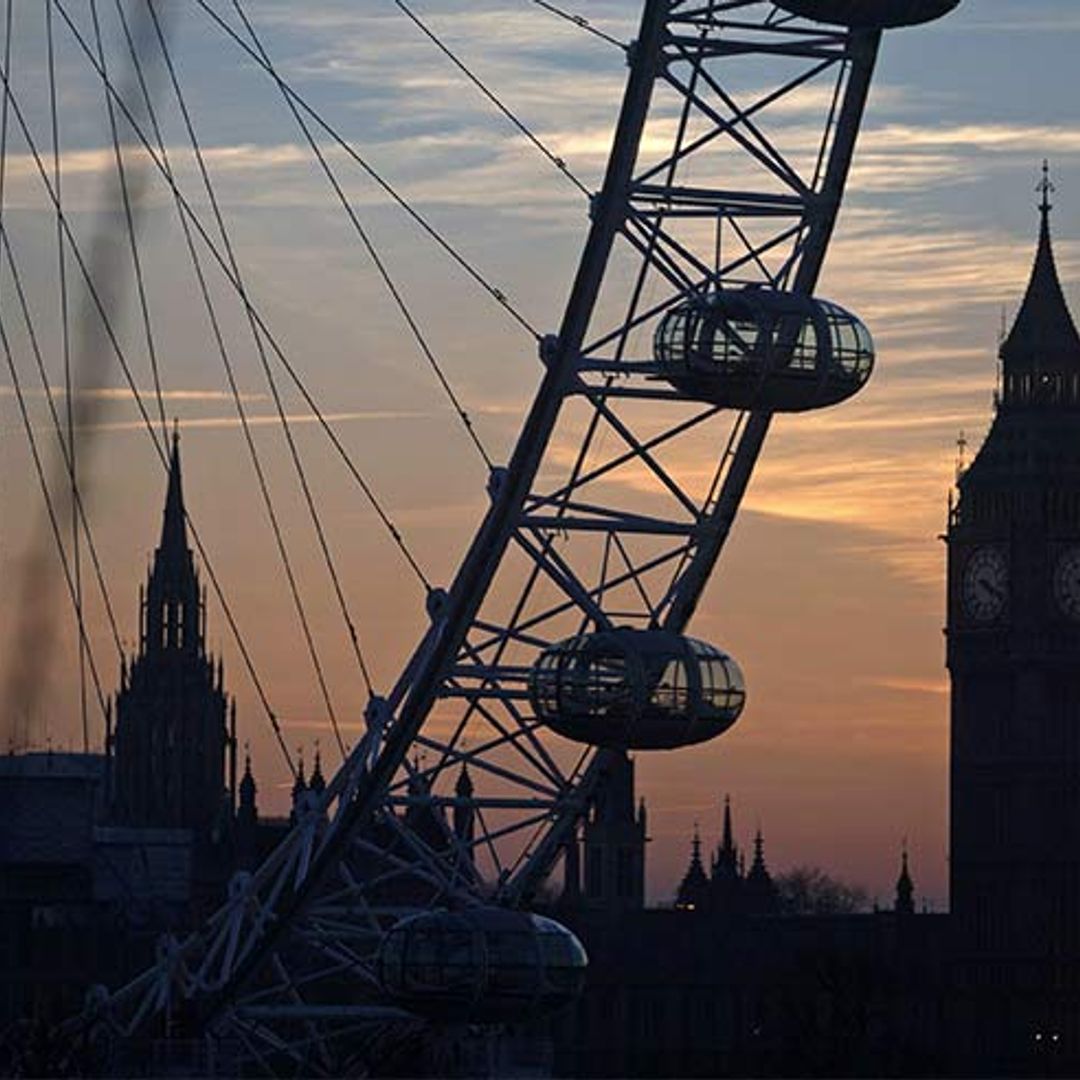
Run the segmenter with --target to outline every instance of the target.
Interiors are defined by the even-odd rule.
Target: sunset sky
[[[653,901],[668,902],[687,861],[693,822],[715,844],[722,796],[731,792],[741,842],[761,824],[772,870],[814,862],[889,901],[905,836],[919,895],[939,909],[947,903],[947,677],[943,664],[943,525],[962,430],[974,452],[991,418],[998,334],[1023,294],[1035,245],[1038,167],[1049,156],[1056,185],[1055,244],[1068,299],[1080,305],[1080,13],[1074,0],[968,0],[947,21],[887,36],[847,198],[819,291],[863,316],[879,345],[877,374],[860,398],[832,411],[778,419],[734,533],[691,631],[737,655],[750,680],[750,706],[733,732],[704,748],[639,759],[639,784],[650,809],[649,887]],[[448,582],[486,504],[484,469],[409,337],[276,91],[191,2],[177,14],[176,59],[251,294],[433,582]],[[245,7],[286,76],[542,330],[556,328],[587,226],[586,201],[423,38],[390,0],[249,0]],[[291,746],[333,748],[219,361],[189,326],[193,289],[172,207],[159,191],[147,214],[146,271],[159,337],[165,405],[182,427],[186,498]],[[601,178],[626,71],[621,52],[523,0],[416,0],[416,8],[591,189]],[[468,280],[356,169],[337,156],[350,196],[409,299],[484,441],[505,461],[541,372],[532,340]],[[296,393],[286,401],[379,688],[390,685],[425,625],[423,594]],[[137,633],[137,591],[159,531],[165,479],[118,371],[100,388],[90,512],[112,599],[129,648]],[[325,659],[337,711],[355,739],[365,699],[257,361],[249,347],[237,373]],[[70,34],[57,25],[65,202],[81,235],[91,235],[102,170],[112,167],[100,91]],[[8,655],[20,573],[41,505],[9,376],[0,365],[0,655]],[[25,143],[12,136],[4,215],[43,321],[50,382],[60,386],[54,232]],[[263,810],[285,807],[286,773],[215,601],[209,621],[255,762]],[[14,89],[43,147],[50,147],[41,4],[16,4]],[[68,616],[63,650],[30,728],[36,746],[81,744]],[[620,40],[632,37],[640,5],[630,0],[579,0],[573,7]],[[94,646],[107,690],[115,686],[118,665],[96,600],[90,604]],[[28,348],[16,347],[42,446],[53,437]],[[145,349],[133,344],[141,387],[151,387]],[[11,277],[0,269],[3,312],[10,313]],[[241,312],[232,310],[225,334],[242,335]],[[85,4],[66,4],[85,27]]]

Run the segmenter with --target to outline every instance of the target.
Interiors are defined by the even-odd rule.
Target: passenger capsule
[[[660,321],[655,336],[655,356],[664,378],[689,397],[731,408],[778,412],[799,412],[833,405],[852,397],[866,384],[872,372],[875,358],[873,341],[867,328],[852,314],[830,302],[762,288],[722,291],[672,307]]]
[[[529,686],[530,699],[537,718],[557,733],[575,741],[605,747],[642,750],[669,749],[705,742],[725,732],[740,716],[747,696],[742,672],[732,658],[710,645],[668,631],[619,628],[571,638],[545,650],[533,666]]]
[[[859,28],[892,28],[916,25],[940,18],[956,8],[961,0],[776,0],[777,6],[794,14],[807,17],[821,22]]]
[[[572,932],[555,921],[531,913],[484,907],[452,912],[440,909],[403,919],[384,936],[377,957],[378,975],[385,994],[404,1008],[428,1019],[453,1023],[494,1023],[523,1021],[555,1011],[574,1002],[583,988],[587,963],[586,952]]]

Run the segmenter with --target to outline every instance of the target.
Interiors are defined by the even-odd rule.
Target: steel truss
[[[222,1069],[340,1075],[359,1051],[412,1019],[382,1002],[370,960],[385,928],[403,913],[434,905],[530,904],[576,832],[608,757],[545,733],[530,715],[525,680],[539,649],[570,634],[620,625],[685,629],[723,548],[769,428],[769,414],[734,415],[690,399],[658,378],[650,338],[657,319],[674,304],[717,288],[751,284],[808,293],[814,289],[840,204],[879,46],[880,33],[833,31],[788,15],[763,0],[647,0],[605,180],[591,207],[590,231],[560,329],[541,343],[542,378],[510,462],[489,477],[489,508],[451,586],[428,595],[429,628],[390,694],[367,708],[368,730],[320,799],[310,797],[295,828],[256,873],[236,875],[227,904],[187,941],[163,943],[158,964],[120,992],[94,1000],[91,1017],[125,1043],[168,1036],[213,1044]],[[461,786],[465,766],[475,790]]]

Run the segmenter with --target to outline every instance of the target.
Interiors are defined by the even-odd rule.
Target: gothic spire
[[[161,536],[156,563],[173,581],[178,581],[183,574],[189,553],[186,529],[185,510],[182,487],[179,430],[174,428],[170,458],[168,484]]]
[[[474,785],[467,768],[467,763],[463,763],[455,784],[455,794],[461,803],[455,804],[453,814],[453,830],[458,839],[467,846],[466,857],[471,860],[472,856],[471,846],[475,836],[475,808],[471,801],[474,794]]]
[[[754,854],[750,874],[751,876],[760,875],[768,876],[768,872],[766,866],[764,858],[764,844],[762,831],[759,827],[755,835],[754,846]]]
[[[735,851],[735,846],[733,838],[732,816],[731,812],[730,795],[725,795],[723,819],[723,827],[721,849],[722,854],[734,855]]]
[[[474,792],[474,786],[467,769],[467,764],[463,763],[455,785],[455,793],[458,797],[465,798],[471,798]]]
[[[727,886],[736,886],[741,877],[739,865],[739,853],[734,841],[730,795],[726,795],[724,802],[722,836],[713,864],[712,872],[714,881]]]
[[[174,430],[170,458],[168,484],[160,542],[155,554],[145,595],[145,644],[148,652],[179,649],[202,654],[203,648],[201,619],[202,607],[200,590],[192,553],[188,545],[182,484],[179,432]]]
[[[907,847],[905,843],[902,849],[902,858],[901,871],[896,885],[895,912],[901,915],[907,915],[914,914],[914,886],[909,870]]]
[[[1007,400],[1018,396],[1018,377],[1037,373],[1062,374],[1080,371],[1080,339],[1061,286],[1053,250],[1050,221],[1053,206],[1049,198],[1055,189],[1049,177],[1049,164],[1044,162],[1043,177],[1038,189],[1042,196],[1039,208],[1041,220],[1039,240],[1031,278],[1021,308],[1000,352],[1004,367]]]
[[[240,803],[241,808],[249,808],[254,811],[257,787],[252,771],[249,748],[245,748],[245,764],[244,773],[239,785]]]
[[[307,780],[306,782],[303,754],[302,748],[298,754],[298,765],[292,790],[292,794],[294,806],[302,794],[308,790]]]
[[[764,854],[764,843],[762,831],[759,825],[755,835],[753,860],[745,881],[744,909],[747,914],[758,915],[774,914],[779,909],[779,899],[776,887],[766,865]]]
[[[313,768],[308,787],[311,791],[317,794],[321,794],[325,790],[326,782],[321,769],[321,752],[317,741],[316,743]]]
[[[677,892],[675,904],[677,909],[685,911],[694,911],[706,906],[708,898],[709,882],[701,860],[701,840],[699,826],[695,821],[692,843],[692,851],[690,863]]]

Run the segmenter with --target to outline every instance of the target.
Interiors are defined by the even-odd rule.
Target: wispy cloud
[[[291,425],[303,425],[327,423],[332,424],[351,422],[378,422],[428,419],[431,415],[421,412],[386,410],[358,410],[340,412],[324,413],[321,418],[314,413],[308,412],[287,413],[285,419]],[[235,416],[218,416],[214,417],[187,417],[182,422],[183,430],[212,430],[237,429],[241,427],[241,420]],[[102,432],[146,431],[146,424],[142,421],[117,421],[96,424],[94,430]],[[256,428],[269,427],[280,428],[281,420],[277,413],[248,415],[246,421],[249,427]]]
[[[228,391],[201,389],[163,389],[160,394],[163,401],[190,403],[232,401],[235,397]],[[126,387],[105,387],[101,388],[86,388],[75,391],[74,396],[113,402],[135,402],[137,393]],[[238,396],[243,403],[266,401],[268,394],[241,392]],[[49,386],[48,396],[63,399],[66,395],[66,389],[62,386]],[[47,393],[39,388],[23,389],[24,397],[45,398]],[[156,399],[157,393],[153,388],[146,388],[138,391],[138,398],[145,400]],[[0,385],[0,397],[13,398],[17,395],[12,385]]]

